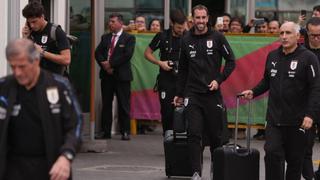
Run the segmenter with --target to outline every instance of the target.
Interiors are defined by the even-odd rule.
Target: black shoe
[[[265,138],[265,130],[263,129],[258,129],[257,133],[252,137],[255,139],[260,140],[264,140]]]
[[[130,140],[130,138],[129,134],[125,132],[125,134],[124,132],[121,138],[121,140],[125,140],[126,141]]]
[[[320,169],[316,171],[315,172],[315,180],[320,180]]]
[[[97,133],[95,136],[95,139],[111,139],[111,134],[103,133],[105,132],[99,132],[101,133]]]

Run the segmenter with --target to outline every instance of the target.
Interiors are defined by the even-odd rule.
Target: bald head
[[[288,28],[291,29],[292,28],[295,33],[300,33],[300,26],[297,24],[291,21],[289,21],[285,22],[285,23],[281,25],[280,30],[281,32],[281,29],[285,29],[283,28],[288,29]]]
[[[30,62],[32,62],[36,60],[40,60],[40,54],[36,49],[33,42],[31,40],[27,39],[16,39],[9,42],[6,48],[6,57],[8,61],[14,57],[25,55],[27,56]]]
[[[300,37],[300,32],[299,34],[300,28],[296,23],[292,22],[285,22],[280,28],[280,41],[282,45],[284,53],[287,54],[293,52],[297,47],[297,43]]]

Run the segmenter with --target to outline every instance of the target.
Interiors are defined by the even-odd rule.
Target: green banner
[[[222,84],[221,89],[224,99],[224,101],[228,109],[228,122],[235,122],[235,114],[236,94],[246,89],[250,89],[256,85],[262,77],[264,69],[264,64],[268,53],[280,45],[276,42],[278,37],[254,36],[244,36],[227,35],[226,37],[232,48],[236,57],[236,69],[228,79]],[[132,118],[139,119],[160,119],[160,107],[157,93],[152,91],[159,70],[158,66],[151,63],[144,58],[144,51],[154,36],[154,34],[136,34],[136,46],[132,62],[132,67],[134,78],[132,85],[131,112]],[[267,95],[264,95],[252,101],[253,112],[252,119],[253,124],[264,124],[267,104]],[[241,101],[241,105],[239,109],[239,118],[241,123],[247,123],[247,101]],[[153,53],[158,57],[158,52]]]

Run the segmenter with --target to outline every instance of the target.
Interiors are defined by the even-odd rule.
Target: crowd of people
[[[95,52],[95,59],[100,68],[102,103],[102,138],[111,139],[113,99],[115,94],[118,101],[118,119],[122,141],[130,141],[130,103],[132,74],[130,61],[134,52],[136,41],[135,36],[126,31],[144,32],[148,30],[156,34],[144,52],[145,60],[159,66],[159,74],[156,81],[161,107],[163,137],[168,140],[172,136],[175,107],[184,106],[184,116],[187,123],[187,149],[191,162],[192,180],[201,180],[202,166],[202,155],[205,144],[210,146],[211,158],[216,148],[222,146],[224,106],[220,86],[232,73],[236,67],[234,52],[223,34],[228,33],[270,33],[279,35],[280,47],[268,53],[263,78],[255,87],[249,87],[241,93],[246,99],[251,99],[269,91],[265,130],[259,130],[254,138],[265,139],[265,180],[300,180],[302,175],[306,180],[320,179],[320,170],[313,172],[312,151],[316,132],[319,132],[320,86],[320,6],[314,6],[312,18],[308,19],[302,14],[297,23],[290,21],[282,22],[260,18],[251,20],[245,26],[241,18],[225,13],[218,18],[214,26],[209,23],[209,11],[204,5],[198,5],[192,8],[192,15],[188,17],[180,10],[173,10],[170,14],[170,28],[164,30],[162,20],[152,19],[147,27],[145,16],[138,16],[126,26],[120,13],[113,13],[109,16],[108,23],[109,32],[103,35]],[[0,179],[10,180],[31,179],[45,179],[62,180],[71,179],[71,164],[81,144],[81,128],[82,120],[81,109],[68,79],[66,68],[71,63],[70,44],[66,35],[59,25],[48,22],[44,16],[44,7],[36,1],[28,4],[23,10],[23,15],[26,19],[26,24],[22,31],[23,38],[10,41],[6,48],[6,58],[14,74],[0,79]],[[159,48],[160,52],[159,60],[154,54]],[[299,40],[302,34],[305,41],[301,44]],[[306,27],[298,25],[307,20]],[[223,58],[225,61],[223,70],[221,69]]]
[[[255,97],[268,90],[277,93],[291,94],[292,97],[280,97],[271,93],[268,105],[268,113],[266,119],[266,131],[260,128],[253,138],[266,140],[266,179],[296,179],[300,179],[301,173],[306,180],[313,179],[316,175],[313,170],[312,161],[312,150],[318,121],[315,109],[319,108],[316,101],[318,88],[319,54],[318,50],[320,31],[313,27],[318,27],[317,22],[319,18],[320,6],[314,6],[312,18],[307,22],[307,26],[300,29],[300,25],[306,18],[302,14],[297,23],[288,21],[281,23],[275,19],[269,20],[263,17],[250,20],[248,24],[244,24],[241,18],[225,13],[221,16],[221,20],[217,19],[216,24],[212,27],[208,21],[208,10],[202,6],[196,6],[193,10],[191,19],[186,17],[183,22],[177,23],[177,17],[182,20],[174,10],[171,14],[171,19],[170,29],[158,32],[145,51],[145,58],[160,68],[159,75],[157,79],[164,138],[171,135],[173,116],[173,108],[182,104],[186,107],[185,114],[188,125],[188,142],[194,175],[193,179],[200,179],[201,173],[201,162],[200,157],[203,132],[209,137],[211,152],[217,147],[221,145],[217,134],[222,133],[215,127],[221,127],[221,110],[214,111],[215,107],[223,104],[219,86],[231,73],[234,67],[234,57],[231,49],[226,41],[221,39],[216,33],[266,33],[279,35],[281,45],[279,49],[269,53],[267,62],[275,64],[273,56],[277,59],[290,59],[291,63],[288,67],[289,78],[299,77],[299,79],[292,79],[295,85],[302,81],[300,92],[292,91],[290,87],[279,90],[275,86],[283,83],[278,80],[273,82],[271,78],[283,73],[284,69],[277,69],[267,65],[265,75],[260,84],[255,89],[243,92],[246,98]],[[290,102],[290,106],[296,106],[295,110],[284,108],[288,105],[283,104],[279,107],[274,107],[273,101],[285,101],[299,95],[303,92],[309,95],[299,100]],[[203,53],[200,44],[206,44],[208,48],[218,48],[219,56],[210,56],[208,49]],[[302,74],[312,73],[313,77],[305,76],[301,77],[295,70],[300,69],[297,65],[312,67]],[[217,60],[216,67],[209,68],[208,60],[198,54],[207,54],[211,58]],[[298,114],[305,113],[305,117],[295,120],[297,114],[285,118],[279,115],[294,111]],[[224,71],[220,72],[220,63],[222,55],[226,61]],[[153,52],[160,48],[160,60],[154,57]],[[300,34],[306,39],[304,45],[300,45]],[[245,138],[244,130],[240,130],[239,138]],[[310,61],[305,58],[304,62],[298,60],[310,55]],[[178,64],[178,74],[174,70],[174,64]],[[300,149],[295,148],[297,142],[301,143]],[[213,39],[218,45],[212,44],[208,39]],[[284,169],[284,162],[288,163],[286,173]],[[170,104],[173,96],[174,107]],[[305,112],[305,109],[312,109],[311,112]],[[297,132],[294,128],[303,129]],[[199,42],[197,47],[193,42]],[[210,72],[207,78],[205,72]],[[298,65],[294,61],[299,61]],[[311,107],[302,107],[307,105]]]

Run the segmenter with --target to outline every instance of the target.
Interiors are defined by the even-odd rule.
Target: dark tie
[[[111,41],[111,43],[108,54],[108,59],[110,59],[114,51],[115,45],[115,43],[117,35],[113,35]]]

